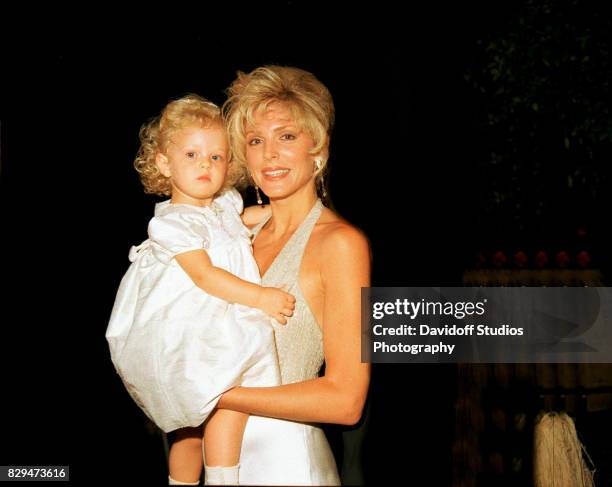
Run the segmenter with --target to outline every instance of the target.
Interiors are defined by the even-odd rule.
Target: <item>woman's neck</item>
[[[296,193],[286,198],[270,201],[270,206],[272,211],[272,215],[267,225],[269,231],[278,238],[289,233],[293,233],[305,219],[317,200],[317,196],[315,191],[305,191],[300,193]]]

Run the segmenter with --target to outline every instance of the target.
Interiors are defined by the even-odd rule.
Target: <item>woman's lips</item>
[[[279,167],[272,167],[270,168],[264,168],[261,172],[264,178],[269,181],[276,181],[282,179],[287,176],[291,169]]]

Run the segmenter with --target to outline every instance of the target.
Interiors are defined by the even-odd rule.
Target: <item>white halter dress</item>
[[[241,450],[239,479],[241,485],[341,485],[333,455],[323,431],[317,425],[256,416],[250,416],[246,427]],[[283,384],[309,380],[317,377],[324,360],[322,333],[299,287],[298,277],[303,254],[313,228],[322,213],[323,205],[319,200],[279,254],[262,278],[262,285],[267,286],[281,287],[296,297],[296,311],[285,326],[274,324],[277,348]],[[255,235],[262,228],[264,221],[254,229]]]

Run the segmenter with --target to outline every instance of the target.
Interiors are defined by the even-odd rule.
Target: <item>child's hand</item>
[[[286,317],[292,316],[295,308],[295,298],[290,294],[277,288],[269,287],[262,287],[255,307],[261,310],[278,321],[279,323],[283,325],[287,323]]]

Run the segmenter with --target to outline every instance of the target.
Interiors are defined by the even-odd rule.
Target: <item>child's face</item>
[[[158,154],[156,161],[160,172],[165,176],[170,178],[172,186],[172,193],[171,202],[177,204],[189,204],[199,206],[208,206],[212,201],[214,196],[223,185],[228,169],[228,145],[225,130],[219,125],[214,125],[208,128],[204,128],[196,126],[182,129],[175,133],[167,145],[166,154]]]

